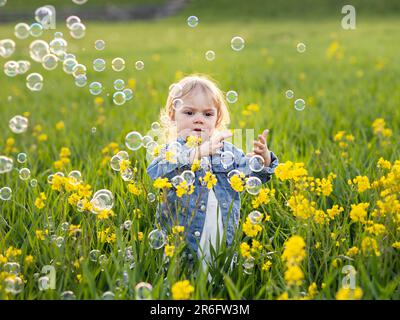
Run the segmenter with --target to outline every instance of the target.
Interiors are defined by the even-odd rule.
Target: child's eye
[[[185,111],[187,112],[183,112],[188,115],[193,115],[193,112],[191,111]]]
[[[214,115],[213,113],[206,113],[206,117],[210,117]]]

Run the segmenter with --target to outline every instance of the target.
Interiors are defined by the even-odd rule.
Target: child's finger
[[[260,148],[260,149],[264,149],[265,148],[265,144],[258,141],[254,141],[254,146]]]
[[[266,144],[266,140],[264,136],[262,135],[257,136],[259,137],[259,141],[265,145]]]
[[[266,139],[269,133],[269,129],[265,129],[263,132],[262,136]]]

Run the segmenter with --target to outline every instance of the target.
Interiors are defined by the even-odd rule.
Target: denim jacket
[[[271,154],[271,163],[268,167],[264,167],[260,172],[252,172],[249,167],[249,158],[239,149],[232,144],[224,141],[223,146],[221,151],[231,151],[234,156],[234,163],[228,167],[224,167],[221,163],[221,154],[215,154],[209,158],[210,169],[217,179],[217,183],[214,187],[214,192],[217,199],[224,228],[226,232],[226,243],[229,247],[232,243],[235,229],[238,226],[240,214],[240,193],[236,192],[231,186],[228,180],[227,174],[231,171],[235,169],[244,173],[246,177],[251,176],[256,176],[264,183],[269,181],[278,164],[278,159],[272,151]],[[194,252],[197,252],[204,225],[209,191],[206,186],[201,183],[199,178],[205,176],[205,171],[203,167],[193,173],[195,173],[194,191],[191,195],[186,194],[179,198],[174,187],[167,190],[166,201],[161,202],[157,209],[157,221],[165,231],[175,225],[179,225],[184,226],[187,240]],[[147,169],[147,173],[154,180],[160,177],[171,179],[186,170],[191,170],[190,154],[193,150],[185,145],[185,141],[179,136],[177,140],[181,148],[176,163],[172,163],[165,160],[165,156],[161,155],[153,159]],[[168,144],[166,148],[168,151]]]

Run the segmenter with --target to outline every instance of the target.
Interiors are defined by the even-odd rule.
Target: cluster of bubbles
[[[76,16],[69,16],[66,20],[66,25],[70,32],[71,37],[75,39],[80,39],[84,37],[86,32],[86,27],[82,22],[80,18]]]
[[[7,61],[4,65],[4,73],[9,77],[14,77],[21,74],[25,74],[30,68],[31,66],[30,62],[26,60],[21,60],[17,61],[9,60],[11,61]]]
[[[304,100],[300,98],[294,101],[294,107],[297,111],[301,111],[304,110],[306,105]],[[294,94],[293,90],[288,89],[285,93],[286,98],[290,99],[294,98]]]
[[[9,127],[13,133],[19,134],[23,133],[27,131],[29,122],[28,118],[24,117],[20,115],[17,115],[10,119],[9,123]]]

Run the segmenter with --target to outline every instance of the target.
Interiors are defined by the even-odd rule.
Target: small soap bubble
[[[92,127],[91,130],[92,134],[95,134],[97,132],[97,128],[96,127]]]
[[[291,90],[287,90],[285,93],[286,98],[291,99],[294,97],[294,92]]]
[[[75,22],[70,28],[70,34],[72,38],[76,39],[80,39],[84,37],[85,36],[86,28],[84,24],[80,22]]]
[[[129,230],[130,229],[132,225],[132,221],[131,220],[127,220],[125,221],[124,221],[123,225],[125,230]]]
[[[75,77],[75,85],[79,87],[83,87],[86,86],[87,82],[87,76],[82,74]]]
[[[19,178],[22,180],[26,180],[30,179],[31,173],[29,169],[30,168],[21,168],[19,171]]]
[[[260,172],[264,167],[264,158],[259,155],[255,155],[251,157],[249,161],[249,167],[251,171],[256,172]]]
[[[39,23],[32,23],[29,28],[29,32],[31,36],[36,37],[40,37],[43,33],[43,26]]]
[[[143,70],[144,68],[144,62],[139,60],[140,61],[136,61],[135,64],[135,68],[138,70]]]
[[[184,170],[181,175],[184,181],[185,180],[187,184],[188,185],[192,185],[195,181],[195,175],[193,171],[189,170]]]
[[[57,67],[58,63],[58,59],[56,55],[52,54],[46,54],[43,58],[42,62],[42,66],[47,70],[53,70]]]
[[[305,101],[302,99],[296,99],[294,103],[294,107],[297,111],[301,111],[305,109]]]
[[[32,42],[31,43],[29,47],[29,53],[31,58],[35,61],[39,63],[42,63],[43,57],[50,53],[50,48],[49,44],[45,41],[41,40],[36,40]]]
[[[43,88],[43,78],[41,74],[37,73],[32,73],[28,75],[26,79],[26,85],[28,89],[34,92],[39,91]]]
[[[76,4],[81,5],[85,4],[88,0],[71,0]]]
[[[29,122],[28,118],[18,115],[10,119],[9,123],[9,127],[13,133],[19,134],[23,133],[27,131]]]
[[[183,177],[180,175],[176,175],[178,176],[174,176],[171,180],[172,185],[176,188],[184,181]]]
[[[262,216],[262,215],[259,211],[255,210],[251,212],[250,212],[248,216],[252,224],[256,224],[261,222]]]
[[[152,231],[151,231],[148,236],[148,239],[150,247],[154,249],[159,249],[163,247],[166,243],[167,238],[164,232],[160,230],[156,229]]]
[[[173,99],[178,98],[182,96],[183,89],[181,85],[179,84],[172,84],[169,88],[169,94]]]
[[[238,99],[238,93],[235,91],[231,90],[226,93],[226,100],[230,103],[235,103]]]
[[[19,153],[17,156],[17,161],[22,164],[26,162],[27,161],[27,157],[26,153]]]
[[[8,0],[0,0],[0,7],[2,7],[6,5],[7,1]]]
[[[14,32],[15,36],[19,39],[25,39],[29,37],[30,31],[30,27],[28,24],[24,23],[18,23],[14,28]]]
[[[68,177],[69,178],[68,180],[70,184],[75,186],[81,184],[83,180],[82,177],[82,173],[80,171],[76,170],[71,170],[73,171],[69,172]]]
[[[161,126],[159,122],[153,122],[151,125],[151,130],[155,132],[158,132],[156,131],[160,130]]]
[[[76,298],[75,294],[71,291],[64,291],[60,296],[61,300],[75,300]]]
[[[118,91],[113,94],[113,100],[114,104],[118,105],[122,105],[126,102],[126,98],[124,93],[122,91]]]
[[[300,53],[304,53],[306,50],[306,45],[303,43],[298,43],[297,46],[297,51]]]
[[[177,111],[181,109],[182,108],[184,104],[183,105],[183,100],[181,99],[174,99],[172,103],[172,105],[173,109]]]
[[[32,188],[35,188],[37,185],[37,180],[35,179],[31,179],[29,183]]]
[[[104,292],[102,296],[102,300],[114,300],[115,298],[115,294],[113,292],[109,291],[105,292]]]
[[[98,72],[100,72],[104,70],[105,70],[106,66],[106,63],[104,59],[98,58],[93,61],[93,69]]]
[[[114,197],[110,190],[105,189],[101,189],[94,194],[92,199],[90,202],[92,206],[92,213],[96,214],[104,210],[111,210],[114,205]]]
[[[243,272],[247,274],[252,274],[252,273],[254,266],[254,260],[256,260],[252,257],[248,257],[250,258],[246,258],[242,265],[243,267]]]
[[[121,171],[121,178],[125,181],[131,181],[133,178],[133,171],[130,167],[126,168],[122,173]]]
[[[243,38],[239,36],[236,36],[231,39],[231,48],[235,51],[240,51],[244,48],[245,44],[245,42]]]
[[[233,164],[235,160],[234,154],[230,151],[225,151],[221,153],[221,165],[225,168],[229,167],[229,166],[233,165]]]
[[[193,28],[197,26],[199,22],[199,21],[198,17],[194,16],[190,16],[187,18],[187,22],[188,26]]]
[[[96,250],[91,250],[89,253],[89,260],[93,262],[97,262],[99,257],[101,253],[100,251],[95,249]]]
[[[74,67],[79,63],[73,58],[66,58],[63,62],[63,68],[64,72],[68,74],[72,74]]]
[[[245,188],[248,193],[252,195],[256,195],[260,192],[262,185],[262,184],[261,180],[257,177],[251,177],[247,179]]]
[[[135,151],[139,149],[142,145],[142,136],[139,132],[133,131],[129,133],[128,133],[125,138],[125,144],[128,149]]]
[[[135,287],[135,294],[136,300],[151,300],[152,298],[152,285],[148,283],[144,282],[139,282]]]
[[[128,101],[132,99],[133,97],[133,93],[132,89],[128,88],[124,89],[122,92],[124,93],[126,101]]]
[[[101,83],[99,82],[91,82],[89,86],[89,90],[92,95],[98,95],[102,93],[103,87]]]
[[[3,39],[5,40],[0,40],[0,56],[4,58],[8,58],[9,57],[14,53],[16,46],[15,42],[13,40],[9,39]]]
[[[14,77],[18,75],[19,73],[19,66],[18,62],[14,61],[7,61],[4,65],[4,72],[6,75],[10,77]]]
[[[156,196],[152,193],[148,193],[147,198],[148,201],[150,202],[154,202],[156,200]]]
[[[95,49],[99,51],[100,51],[104,50],[105,46],[105,41],[100,39],[98,40],[96,40],[95,43]]]
[[[125,88],[125,84],[124,80],[120,79],[116,79],[114,82],[114,86],[115,90],[119,90],[119,91],[124,89]]]
[[[115,171],[120,171],[120,163],[121,159],[118,155],[114,155],[110,160],[110,164],[111,168]]]
[[[50,27],[53,20],[53,12],[49,7],[45,6],[41,7],[39,7],[39,8],[35,10],[35,20],[39,23],[45,28],[47,29]]]
[[[31,65],[29,61],[23,60],[19,60],[21,61],[17,61],[18,65],[18,74],[24,74],[30,69]]]
[[[123,71],[125,68],[125,60],[119,57],[112,59],[112,69],[117,72]]]
[[[21,278],[17,276],[13,277],[7,277],[4,282],[5,282],[5,286],[4,288],[6,292],[13,294],[17,294],[23,291],[24,285],[24,284]]]
[[[0,200],[7,201],[11,199],[12,195],[12,189],[8,187],[4,187],[0,189]]]
[[[72,74],[75,78],[79,76],[80,75],[86,75],[86,73],[87,69],[85,65],[81,64],[77,64],[73,67]]]
[[[11,171],[13,168],[13,159],[5,156],[0,156],[0,174],[6,173]]]
[[[69,30],[70,29],[71,29],[73,24],[77,23],[80,23],[81,21],[81,19],[79,17],[75,16],[69,16],[66,20],[66,24]]]
[[[215,52],[211,50],[210,50],[206,52],[205,55],[206,59],[209,61],[213,61],[215,58]]]

